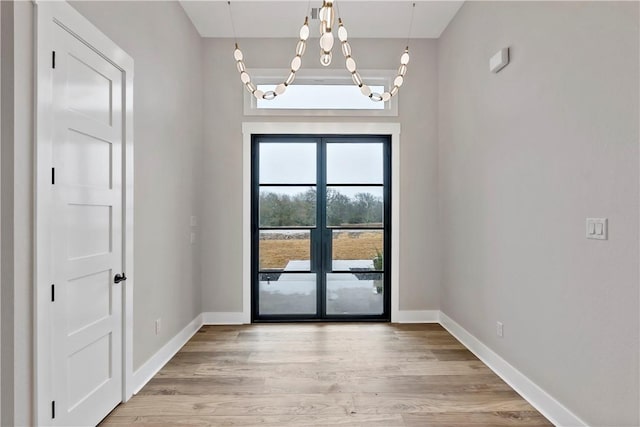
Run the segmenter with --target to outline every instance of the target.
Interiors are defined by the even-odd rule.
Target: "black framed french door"
[[[391,136],[348,136],[252,135],[252,321],[257,322],[280,321],[390,321],[391,187]]]

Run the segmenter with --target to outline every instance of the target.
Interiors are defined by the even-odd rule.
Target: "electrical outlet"
[[[155,334],[157,337],[160,333],[161,327],[161,319],[156,319],[155,324]]]
[[[496,326],[496,330],[497,336],[502,338],[504,335],[504,326],[502,322],[497,322]]]

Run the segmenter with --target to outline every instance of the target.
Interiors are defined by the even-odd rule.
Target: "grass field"
[[[308,260],[310,256],[310,241],[307,235],[299,235],[295,237],[283,235],[271,234],[268,239],[261,238],[259,252],[261,269],[284,269],[289,260]],[[383,233],[379,231],[342,231],[334,232],[333,247],[333,260],[372,260],[376,255],[376,251],[382,252],[383,246]]]

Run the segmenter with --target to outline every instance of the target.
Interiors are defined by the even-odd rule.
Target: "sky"
[[[312,142],[286,143],[260,143],[260,184],[315,184],[317,171],[316,166],[316,144]],[[327,184],[354,183],[383,184],[383,144],[379,143],[364,144],[348,143],[328,143],[327,148]]]

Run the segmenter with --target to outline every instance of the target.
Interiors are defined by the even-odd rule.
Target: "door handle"
[[[114,283],[117,284],[123,281],[126,281],[127,279],[127,278],[124,272],[121,274],[116,274],[114,278]]]

